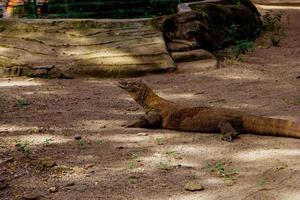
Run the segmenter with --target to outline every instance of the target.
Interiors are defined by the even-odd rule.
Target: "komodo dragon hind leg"
[[[159,112],[154,110],[151,110],[145,115],[141,117],[140,118],[139,120],[133,123],[127,125],[124,127],[131,128],[145,128],[154,129],[159,128],[161,127],[162,119],[162,118]]]
[[[225,122],[223,121],[219,123],[219,128],[221,132],[222,136],[221,135],[221,139],[228,142],[232,142],[239,134],[239,133],[233,126],[230,122]]]

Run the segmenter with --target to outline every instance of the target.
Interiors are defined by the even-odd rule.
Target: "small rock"
[[[148,133],[138,133],[137,136],[148,136]]]
[[[185,188],[185,190],[193,192],[196,191],[200,191],[204,190],[204,188],[200,182],[195,181],[191,181],[187,183],[184,188]]]
[[[23,198],[25,200],[35,200],[39,199],[40,195],[35,193],[31,193],[31,194],[24,195]]]
[[[122,146],[118,146],[115,148],[120,150],[126,148]]]
[[[81,140],[82,138],[80,134],[75,134],[74,139],[77,140]]]
[[[94,167],[93,166],[93,164],[86,164],[84,167],[86,169]]]
[[[300,79],[300,76],[297,76],[296,79]]]
[[[68,187],[73,186],[75,185],[75,181],[71,181],[67,183],[66,183],[64,187]]]
[[[104,125],[99,127],[102,129],[106,128],[106,126]]]
[[[49,192],[54,193],[58,191],[59,190],[55,187],[50,187],[49,190]]]

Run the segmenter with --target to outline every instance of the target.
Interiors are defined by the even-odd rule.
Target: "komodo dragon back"
[[[144,82],[130,81],[119,81],[119,87],[127,91],[130,95],[138,104],[144,108],[146,115],[141,121],[134,123],[131,127],[154,128],[152,127],[171,129],[181,131],[204,132],[221,132],[224,140],[231,141],[240,133],[249,133],[265,135],[280,136],[300,138],[300,124],[296,122],[285,120],[252,115],[234,110],[225,108],[203,107],[183,107],[160,97],[151,90]],[[155,110],[155,113],[148,113]]]

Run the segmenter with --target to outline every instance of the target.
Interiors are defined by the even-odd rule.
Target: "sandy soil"
[[[22,79],[0,79],[0,189],[0,199],[61,199],[66,200],[85,199],[89,200],[98,199],[120,200],[127,199],[183,200],[202,199],[241,199],[248,200],[252,199],[293,200],[300,199],[300,140],[290,138],[270,137],[244,134],[232,143],[221,141],[219,134],[190,133],[162,130],[126,129],[122,127],[125,122],[137,119],[143,111],[131,100],[127,94],[115,85],[116,79],[90,79],[52,80],[20,78]],[[259,48],[243,57],[242,61],[226,60],[221,68],[201,73],[189,74],[175,74],[153,75],[141,78],[150,84],[161,96],[185,105],[206,105],[227,107],[252,113],[300,121],[300,19],[300,10],[286,10],[285,20],[287,36],[279,47],[266,47],[263,43],[265,39],[258,40]],[[204,186],[204,191],[190,192],[185,190],[185,184],[192,181],[199,182]],[[30,144],[22,149],[29,151],[27,156],[16,149],[15,144],[29,140]],[[81,134],[82,140],[73,139],[76,134]]]

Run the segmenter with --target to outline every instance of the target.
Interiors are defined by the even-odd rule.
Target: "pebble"
[[[39,199],[39,196],[41,195],[34,193],[30,193],[32,194],[28,194],[24,196],[23,195],[23,199],[28,200],[35,200]]]
[[[91,168],[95,165],[91,164],[86,164],[84,167],[86,169]]]
[[[71,181],[71,182],[66,183],[64,187],[68,187],[73,186],[75,185],[75,181]]]
[[[191,181],[187,183],[184,188],[185,188],[185,190],[193,192],[196,191],[200,191],[204,190],[204,188],[200,182],[196,181]]]
[[[59,190],[55,187],[50,187],[49,190],[49,192],[54,193],[58,191]]]
[[[142,133],[138,133],[137,136],[148,136],[150,134],[146,133],[140,132]]]
[[[74,139],[77,140],[81,140],[82,138],[80,134],[75,134]]]

